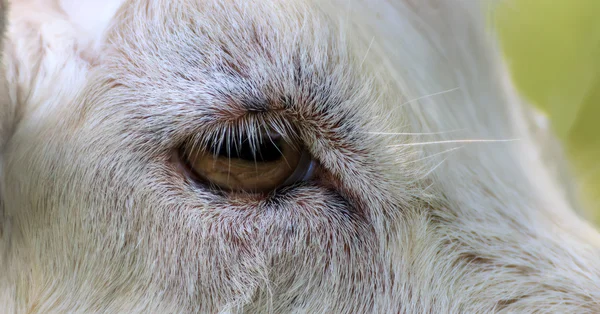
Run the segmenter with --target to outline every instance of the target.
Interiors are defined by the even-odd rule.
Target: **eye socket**
[[[197,152],[191,152],[185,155],[187,165],[195,175],[221,189],[238,192],[267,192],[283,186],[310,179],[315,169],[315,163],[309,153],[286,141],[281,135],[269,133],[254,143],[247,136],[237,137],[235,141],[225,141],[220,145],[210,145],[212,148]]]

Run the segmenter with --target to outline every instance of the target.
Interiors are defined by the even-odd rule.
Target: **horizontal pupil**
[[[256,143],[253,148],[248,139],[244,139],[242,143],[234,143],[232,142],[228,143],[224,142],[220,147],[218,152],[214,151],[212,152],[221,157],[255,162],[271,162],[280,160],[282,157],[282,139],[280,138],[271,139],[267,138],[263,138],[263,143]]]

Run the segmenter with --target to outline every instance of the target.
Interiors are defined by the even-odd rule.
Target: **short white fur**
[[[577,215],[566,189],[546,163],[544,145],[534,124],[533,114],[513,90],[486,22],[493,2],[465,0],[334,0],[330,1],[160,0],[89,1],[12,0],[3,59],[8,94],[0,110],[1,185],[0,238],[0,304],[2,313],[283,313],[595,313],[600,307],[600,234]],[[336,194],[321,186],[298,187],[294,202],[281,201],[276,210],[258,201],[239,198],[224,199],[190,186],[171,166],[167,154],[183,139],[222,134],[228,129],[217,122],[220,110],[232,105],[221,98],[223,92],[236,101],[250,94],[276,98],[287,95],[299,104],[294,110],[303,140],[325,169],[336,178]],[[310,90],[311,86],[328,84],[323,95]],[[294,80],[298,68],[307,73]],[[278,117],[272,123],[293,123]],[[353,208],[359,213],[341,214]]]

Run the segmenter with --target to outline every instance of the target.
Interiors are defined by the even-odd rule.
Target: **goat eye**
[[[246,136],[239,137],[235,140],[225,141],[220,145],[209,145],[213,148],[197,152],[191,152],[187,154],[187,164],[195,175],[201,179],[221,189],[239,192],[267,192],[283,186],[310,179],[314,171],[315,163],[308,152],[287,141],[279,134],[267,134],[254,141]]]

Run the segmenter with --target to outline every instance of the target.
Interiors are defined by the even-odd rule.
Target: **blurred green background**
[[[589,216],[600,226],[600,0],[507,0],[501,2],[494,19],[514,81],[525,97],[548,115],[556,133],[565,144],[579,183],[578,191]]]

